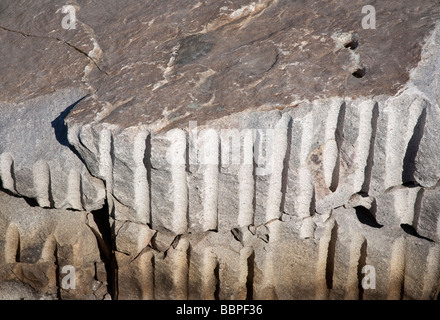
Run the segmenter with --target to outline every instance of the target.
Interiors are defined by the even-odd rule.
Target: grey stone
[[[86,218],[89,213],[57,209],[45,209],[38,207],[30,207],[24,199],[11,196],[1,192],[0,225],[0,278],[2,297],[13,299],[101,299],[107,294],[107,289],[98,289],[102,286],[107,287],[107,275],[98,244],[97,236],[101,236],[93,219]],[[69,277],[63,280],[66,276],[71,276],[75,282],[75,287],[63,286],[63,281],[69,281]],[[74,269],[64,269],[66,266]]]
[[[7,1],[0,8],[1,56],[12,56],[1,61],[0,124],[0,214],[0,295],[5,298],[118,299],[437,299],[440,281],[438,193],[439,169],[438,123],[439,51],[438,47],[440,10],[435,0],[421,4],[405,1],[374,3],[379,26],[374,30],[361,28],[363,2],[355,1],[310,1],[257,1],[157,2],[76,1],[77,29],[64,31],[59,1],[47,0],[38,5]],[[60,266],[68,264],[77,268],[79,290],[69,291],[59,287]]]
[[[105,190],[102,181],[92,176],[70,145],[67,139],[67,128],[64,124],[64,119],[76,103],[83,98],[86,93],[84,90],[72,89],[65,89],[49,95],[39,97],[19,103],[0,103],[1,112],[0,119],[0,134],[2,138],[0,144],[0,177],[3,188],[14,194],[34,199],[43,207],[82,210],[95,210],[100,208],[104,205]]]

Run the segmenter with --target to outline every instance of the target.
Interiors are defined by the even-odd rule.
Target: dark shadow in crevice
[[[368,209],[362,206],[357,206],[355,207],[354,207],[356,215],[358,219],[361,223],[369,226],[375,228],[382,228],[383,226],[384,225],[379,224],[376,219],[373,213]]]
[[[39,207],[39,205],[36,199],[31,198],[22,196],[20,196],[21,199],[22,197],[24,201],[31,207]],[[46,209],[48,208],[44,208],[43,207],[41,208]]]
[[[247,268],[248,272],[246,280],[246,300],[253,300],[254,298],[254,274],[255,254],[253,250],[250,255],[247,259]]]
[[[346,102],[344,101],[340,107],[340,108],[337,120],[337,124],[335,132],[335,138],[337,146],[337,156],[336,163],[333,170],[332,175],[332,179],[331,183],[329,187],[330,191],[334,192],[337,190],[339,183],[339,179],[341,163],[341,157],[340,152],[342,144],[345,118],[346,108]]]
[[[24,200],[30,207],[39,207],[39,205],[36,199],[19,195],[16,194],[4,188],[3,187],[1,179],[0,180],[0,192],[2,192],[6,194],[15,198],[19,198]],[[45,209],[44,207],[43,209]]]
[[[349,42],[345,44],[344,43],[344,47],[349,49],[351,50],[355,50],[358,46],[359,45],[358,40],[354,39]]]
[[[328,246],[328,251],[326,265],[326,274],[325,276],[327,288],[330,290],[333,289],[333,280],[335,265],[335,261],[336,245],[338,234],[338,225],[335,221],[335,224],[331,232],[331,235],[330,240]]]
[[[422,111],[413,130],[413,134],[410,140],[409,140],[403,162],[402,180],[404,184],[411,183],[415,183],[416,180],[414,176],[416,169],[416,159],[421,141],[423,137],[425,128],[427,112],[425,107]]]
[[[54,119],[51,123],[52,127],[54,130],[55,136],[58,142],[62,145],[68,147],[84,164],[84,161],[81,156],[75,148],[69,143],[68,138],[67,131],[68,129],[66,125],[64,120],[69,114],[72,109],[79,103],[85,99],[90,96],[89,94],[84,96],[69,106],[63,111],[59,115],[58,117]]]
[[[218,262],[217,262],[215,267],[214,270],[214,274],[216,281],[215,289],[214,294],[214,298],[215,300],[219,300],[220,298],[220,279],[219,270],[220,266]]]
[[[430,242],[434,242],[433,240],[426,237],[422,236],[416,231],[414,227],[408,224],[402,223],[404,224],[400,224],[400,226],[403,230],[403,231],[412,236],[417,237],[417,238],[426,240]]]
[[[152,227],[153,222],[152,209],[152,203],[151,198],[152,200],[151,185],[152,185],[151,180],[151,172],[152,168],[151,163],[151,134],[148,134],[145,143],[146,144],[145,149],[143,161],[145,167],[147,172],[148,190],[148,199],[150,199],[149,204],[149,209],[148,207],[149,212],[148,221],[149,221],[148,225],[151,229]]]
[[[285,206],[287,189],[288,181],[288,177],[289,163],[291,155],[292,132],[292,119],[289,119],[288,125],[287,128],[287,146],[285,156],[283,160],[282,181],[281,190],[282,198],[281,196],[280,206],[279,208],[280,212],[284,212],[284,208]]]
[[[362,186],[361,191],[368,194],[370,186],[373,168],[374,162],[374,157],[375,145],[377,130],[377,126],[379,115],[379,106],[377,102],[376,102],[373,107],[372,113],[371,126],[372,131],[370,141],[369,151],[367,159],[367,164],[365,168],[364,174],[365,174],[364,182]]]
[[[69,106],[63,111],[60,114],[60,115],[51,122],[52,127],[54,128],[55,136],[58,142],[64,146],[65,146],[69,147],[70,145],[68,141],[67,134],[67,127],[64,121],[65,119],[73,108],[79,103],[89,96],[90,95],[86,95],[75,102]]]
[[[366,73],[366,69],[363,67],[361,68],[359,68],[352,72],[352,75],[356,78],[362,78],[364,77]]]
[[[54,258],[55,262],[54,262],[56,267],[55,270],[55,279],[57,291],[56,295],[58,300],[62,300],[61,293],[60,272],[60,267],[58,257],[58,245],[55,241]]]
[[[363,300],[364,296],[364,289],[362,284],[363,276],[362,270],[367,263],[366,264],[367,252],[367,241],[365,238],[360,248],[360,252],[358,263],[357,275],[358,277],[358,298],[359,300]]]
[[[117,266],[114,251],[115,246],[114,245],[113,232],[111,224],[110,225],[108,206],[107,201],[103,207],[103,208],[91,212],[93,219],[97,226],[101,236],[102,241],[98,241],[99,248],[101,259],[104,263],[106,271],[107,277],[107,291],[110,295],[113,301],[117,299]]]

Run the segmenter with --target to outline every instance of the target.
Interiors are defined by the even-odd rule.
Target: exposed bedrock
[[[0,114],[0,299],[438,299],[440,287],[440,130],[440,73],[440,9],[434,0],[421,5],[406,0],[372,4],[376,11],[376,29],[361,28],[363,2],[355,1],[244,1],[159,2],[75,1],[76,29],[62,29],[62,1],[47,0],[34,5],[19,1],[5,1],[0,6],[1,69]],[[66,270],[73,270],[74,288]]]

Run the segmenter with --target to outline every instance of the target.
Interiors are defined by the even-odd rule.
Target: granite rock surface
[[[375,29],[363,29],[363,1],[248,1],[68,1],[45,0],[37,2],[5,0],[0,5],[0,206],[0,298],[61,299],[438,299],[440,287],[439,142],[440,100],[440,7],[436,1],[371,1],[376,17]],[[76,15],[75,29],[63,29],[64,5],[71,5]],[[72,266],[76,272],[76,288],[63,287],[63,266]]]

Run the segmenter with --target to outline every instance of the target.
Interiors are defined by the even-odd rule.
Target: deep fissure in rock
[[[246,289],[246,300],[253,300],[254,282],[254,269],[255,257],[255,253],[253,250],[252,252],[247,259],[247,268]]]
[[[214,299],[216,300],[220,300],[219,296],[220,292],[220,277],[219,273],[220,265],[217,261],[215,268],[214,269],[214,274],[216,281],[215,289],[214,294]]]
[[[362,284],[362,280],[364,276],[362,272],[363,267],[366,265],[367,251],[367,240],[364,240],[361,246],[360,251],[360,256],[359,256],[357,273],[358,279],[358,288],[359,292],[358,297],[359,300],[363,300],[364,290]]]
[[[422,111],[413,130],[413,134],[408,144],[404,158],[403,162],[402,179],[403,183],[413,182],[417,181],[414,176],[416,169],[416,159],[421,141],[423,137],[426,120],[427,112],[425,107]]]
[[[94,220],[102,237],[103,243],[98,241],[99,250],[101,258],[104,263],[105,268],[107,277],[107,290],[113,300],[117,299],[117,272],[116,261],[114,253],[115,246],[114,244],[114,240],[112,236],[112,229],[110,224],[108,207],[108,203],[106,201],[103,208],[91,212]]]
[[[326,272],[325,276],[326,280],[326,284],[328,289],[332,289],[333,287],[333,279],[335,263],[336,245],[338,228],[338,224],[335,222],[333,229],[332,227],[331,235],[328,247],[328,252],[326,264]]]
[[[55,241],[54,256],[54,263],[56,267],[55,268],[55,276],[56,290],[56,295],[58,300],[61,300],[61,293],[60,274],[58,258],[58,245]]]
[[[367,164],[365,170],[365,175],[364,182],[361,188],[361,191],[368,194],[370,187],[371,180],[374,162],[374,156],[376,137],[377,133],[377,129],[379,114],[379,106],[377,102],[373,106],[371,122],[371,135],[369,151],[367,159]]]

